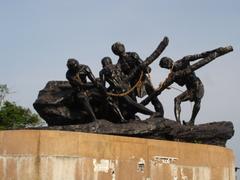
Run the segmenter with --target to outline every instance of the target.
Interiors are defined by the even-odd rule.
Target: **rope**
[[[117,94],[118,93],[115,93],[107,92],[107,95],[112,96],[120,97],[125,96],[132,92],[134,89],[140,85],[141,85],[142,82],[143,72],[142,70],[138,81],[132,88],[125,92]]]

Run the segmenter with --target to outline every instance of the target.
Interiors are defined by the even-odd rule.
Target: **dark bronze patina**
[[[140,119],[135,113],[140,113],[152,116],[149,118],[160,118],[164,116],[164,111],[161,103],[158,98],[162,91],[169,87],[174,82],[181,86],[186,86],[187,90],[175,98],[174,109],[175,116],[177,123],[181,124],[180,114],[181,110],[180,104],[185,101],[192,101],[194,104],[191,117],[189,122],[183,122],[183,124],[190,125],[194,125],[196,117],[200,109],[201,101],[204,94],[204,86],[200,79],[196,76],[195,71],[218,57],[230,52],[234,49],[230,46],[226,47],[222,47],[209,51],[198,54],[186,56],[181,59],[174,62],[171,58],[163,57],[160,61],[159,66],[171,70],[168,76],[158,89],[155,90],[148,75],[151,71],[149,65],[155,61],[167,47],[169,40],[165,36],[158,46],[148,58],[142,60],[136,52],[126,52],[123,44],[118,42],[112,45],[112,52],[119,57],[117,63],[113,64],[110,57],[104,57],[101,62],[103,67],[99,73],[99,78],[95,78],[89,67],[80,63],[75,59],[69,59],[67,63],[68,70],[66,74],[67,82],[54,82],[48,83],[44,90],[39,93],[39,97],[34,104],[35,108],[44,119],[47,119],[48,125],[71,124],[85,123],[99,119],[104,119],[116,123],[125,123],[134,120]],[[150,101],[153,105],[156,113],[145,107]],[[143,98],[146,94],[149,96],[140,103],[137,102],[137,98]],[[51,121],[54,117],[58,122]],[[192,64],[190,63],[194,61],[198,61]]]
[[[227,140],[233,136],[234,130],[232,122],[217,122],[198,125],[194,125],[196,117],[200,109],[201,101],[204,94],[204,86],[200,79],[196,76],[195,71],[218,57],[228,53],[234,49],[231,46],[218,48],[198,54],[186,56],[181,59],[174,62],[171,58],[166,57],[162,57],[159,64],[161,68],[165,68],[170,70],[168,77],[161,83],[159,88],[155,90],[148,75],[152,72],[149,65],[157,59],[168,45],[169,40],[166,36],[160,43],[150,56],[143,60],[134,52],[126,52],[123,44],[118,42],[112,45],[112,52],[119,57],[117,63],[113,65],[111,57],[104,57],[101,62],[102,68],[99,73],[99,78],[95,78],[89,67],[80,63],[75,59],[69,59],[67,63],[68,70],[66,74],[67,81],[51,81],[40,91],[37,100],[33,103],[34,107],[41,117],[46,121],[48,125],[54,127],[46,127],[46,129],[53,129],[75,131],[118,135],[160,139],[209,144],[225,146]],[[176,97],[174,102],[174,110],[176,121],[163,118],[164,114],[163,106],[157,97],[174,82],[181,86],[186,86],[186,90]],[[181,123],[180,115],[181,111],[180,104],[185,101],[192,101],[194,104],[191,116],[190,121]],[[135,114],[140,113],[151,116],[143,121]],[[145,106],[151,102],[156,112],[152,111]],[[148,96],[139,104],[136,97],[141,98],[147,94]]]
[[[194,71],[198,69],[212,61],[218,57],[230,52],[234,49],[230,46],[226,47],[222,47],[209,51],[198,54],[186,56],[181,59],[174,62],[171,58],[165,57],[162,58],[159,63],[160,67],[165,68],[171,70],[167,78],[156,91],[141,102],[141,104],[146,105],[154,98],[157,96],[174,82],[181,86],[186,86],[187,90],[178,96],[174,100],[175,104],[174,105],[174,111],[177,123],[180,123],[180,114],[181,110],[180,103],[186,101],[190,101],[194,102],[194,104],[191,118],[188,123],[184,122],[183,124],[194,125],[195,119],[200,109],[201,100],[204,94],[204,88],[202,83],[200,79],[196,75]],[[198,62],[191,65],[190,61],[200,60]]]
[[[97,85],[96,80],[89,67],[86,65],[79,64],[79,62],[75,59],[68,59],[67,64],[68,70],[66,74],[66,77],[70,84],[74,90],[74,96],[77,102],[77,103],[81,104],[83,108],[88,114],[93,121],[97,120],[94,112],[90,104],[89,99],[88,91],[94,87],[94,85]],[[87,82],[87,78],[91,81],[92,82]]]
[[[112,46],[112,50],[115,55],[119,56],[118,63],[117,61],[117,66],[119,66],[122,72],[125,76],[132,76],[131,73],[138,71],[137,75],[136,75],[132,78],[129,79],[130,85],[130,87],[133,87],[139,80],[140,77],[141,83],[130,95],[131,97],[134,101],[137,101],[136,96],[141,97],[141,98],[146,94],[150,95],[154,92],[154,88],[150,80],[147,75],[151,72],[151,68],[147,66],[150,64],[159,57],[168,44],[168,39],[166,36],[154,52],[146,59],[144,63],[136,52],[127,52],[125,51],[125,47],[122,43],[118,42],[114,43]],[[161,117],[165,116],[164,115],[164,112],[163,107],[161,103],[158,99],[159,98],[155,97],[151,99],[151,100],[156,112],[158,112]],[[142,69],[137,68],[141,65]]]

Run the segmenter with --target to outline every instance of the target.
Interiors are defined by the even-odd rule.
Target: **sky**
[[[239,50],[240,44],[240,0],[204,0],[200,1],[184,0],[164,0],[160,1],[134,0],[123,0],[119,1],[111,0],[91,0],[87,1],[75,0],[43,0],[39,1],[33,0],[12,0],[6,1],[0,0],[0,84],[7,84],[12,92],[7,98],[23,106],[33,110],[32,104],[36,100],[39,90],[43,89],[46,83],[51,80],[65,80],[67,58],[77,58],[81,64],[87,64],[97,77],[101,67],[101,59],[105,56],[110,56],[115,63],[118,59],[111,51],[111,45],[117,41],[124,43],[127,51],[137,52],[143,60],[148,57],[165,35],[169,37],[169,44],[162,56],[168,56],[176,60],[186,55],[193,54],[223,46],[233,45],[234,52],[221,57],[196,72],[197,76],[201,79],[205,87],[205,91],[200,112],[196,120],[196,124],[217,121],[233,121],[235,129],[235,136],[227,142],[227,147],[232,148],[236,156],[236,165],[240,167],[240,118],[239,114],[240,100],[239,96],[240,58]],[[164,106],[166,118],[174,119],[173,106],[173,100],[180,92],[172,89],[164,91],[159,97]],[[166,78],[168,71],[158,67],[158,60],[150,66],[152,69],[151,78],[155,87]],[[192,105],[189,101],[182,104],[182,118],[186,120],[190,118]],[[186,89],[175,84],[173,86],[182,90]]]

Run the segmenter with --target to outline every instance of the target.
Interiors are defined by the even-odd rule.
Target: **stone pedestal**
[[[165,141],[126,137],[85,133],[61,131],[35,130],[17,130],[13,131],[0,131],[0,179],[40,180],[72,180],[76,179],[81,180],[174,180],[235,180],[234,166],[235,168],[233,152],[229,149],[211,145],[205,145]]]

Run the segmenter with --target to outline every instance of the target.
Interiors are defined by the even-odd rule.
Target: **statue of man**
[[[67,64],[68,70],[66,74],[66,77],[70,84],[73,88],[74,89],[76,98],[78,103],[80,103],[84,106],[83,107],[90,117],[94,122],[96,119],[95,113],[94,112],[89,102],[88,91],[89,90],[95,86],[96,86],[96,80],[90,69],[87,65],[79,64],[79,62],[75,59],[68,59]],[[87,82],[87,78],[91,81],[92,82]]]
[[[186,86],[187,90],[175,98],[174,102],[174,110],[176,121],[180,124],[180,114],[181,110],[180,103],[186,101],[190,101],[194,102],[192,114],[189,122],[184,124],[190,125],[194,125],[195,119],[200,109],[201,101],[204,94],[204,88],[202,83],[200,79],[196,75],[194,71],[209,63],[218,57],[233,51],[233,49],[232,46],[222,47],[209,51],[198,54],[186,56],[181,59],[174,62],[171,58],[165,57],[161,59],[159,63],[160,67],[165,68],[171,70],[168,76],[158,89],[152,94],[141,102],[141,104],[146,105],[151,101],[151,99],[155,97],[160,94],[160,93],[174,82],[181,86]],[[199,60],[199,61],[191,65],[190,62],[195,60]]]
[[[175,117],[177,122],[180,123],[180,121],[181,105],[180,107],[181,102],[188,101],[194,102],[194,104],[191,118],[188,124],[190,125],[194,125],[194,122],[197,115],[200,109],[201,101],[202,98],[204,94],[204,87],[200,79],[196,76],[195,72],[192,72],[188,74],[182,74],[178,75],[177,72],[182,70],[186,70],[190,65],[190,61],[197,60],[188,56],[187,56],[175,62],[170,58],[166,57],[165,57],[161,59],[159,64],[161,68],[171,69],[171,72],[176,75],[174,79],[174,82],[181,86],[186,86],[187,90],[182,93],[174,99],[174,109]]]
[[[117,119],[120,120],[121,124],[122,123],[128,122],[127,121],[123,116],[118,106],[116,101],[112,97],[107,95],[106,92],[107,94],[107,90],[106,88],[105,91],[106,97],[105,95],[108,105],[110,106],[114,113]],[[108,76],[109,71],[107,71],[106,67],[112,65],[112,61],[110,57],[104,57],[101,62],[102,64],[103,69],[99,72],[100,81],[101,81],[103,89],[104,87],[105,89],[106,84],[106,76]],[[112,84],[111,87],[112,88],[113,88]],[[108,89],[109,91],[109,88]]]
[[[122,72],[127,76],[129,76],[132,72],[135,69],[141,64],[143,63],[139,56],[136,52],[127,52],[125,51],[125,47],[122,43],[118,42],[117,42],[112,45],[112,50],[115,55],[119,56],[118,60],[117,65],[120,66]],[[151,68],[147,66],[144,70],[139,72],[139,75],[129,81],[132,88],[139,80],[140,78],[141,84],[136,89],[130,96],[136,101],[136,96],[141,97],[143,97],[147,92],[148,96],[154,92],[154,88],[147,74],[151,72]],[[164,117],[164,112],[163,107],[161,103],[158,99],[157,97],[156,97],[151,100],[156,112],[158,112],[160,117]],[[142,76],[140,75],[142,72]]]
[[[126,75],[123,73],[118,65],[113,65],[110,57],[104,57],[102,60],[102,65],[103,67],[101,71],[99,72],[100,78],[104,86],[106,85],[106,81],[109,85],[108,90],[108,92],[115,94],[117,96],[111,98],[117,99],[116,102],[118,101],[119,106],[124,107],[124,108],[120,109],[125,112],[123,112],[125,119],[135,119],[135,113],[138,112],[149,115],[153,115],[153,112],[148,109],[142,105],[133,100],[128,94],[124,95],[118,96],[117,95],[125,92],[128,91],[129,87],[129,83]]]

